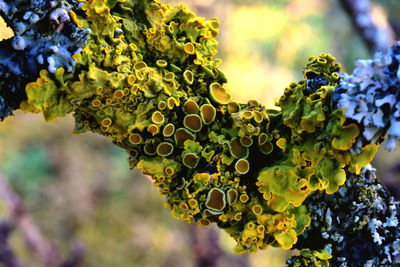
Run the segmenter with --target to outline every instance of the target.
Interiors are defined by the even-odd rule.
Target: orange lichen
[[[214,122],[216,115],[216,110],[212,105],[208,104],[205,104],[201,106],[200,111],[202,120],[205,125],[206,123],[206,125],[211,123]]]
[[[236,113],[240,111],[240,107],[238,103],[234,102],[230,102],[229,104],[228,102],[227,108],[229,113],[232,114]]]
[[[166,125],[163,130],[163,134],[165,137],[169,137],[173,135],[175,130],[175,126],[171,123],[170,123]]]
[[[142,139],[141,135],[136,133],[133,134],[132,133],[129,137],[129,140],[132,144],[137,145],[137,144],[141,144],[143,140]]]
[[[230,151],[232,156],[238,159],[245,158],[248,156],[248,148],[242,145],[239,138],[236,137],[232,139],[229,144]]]
[[[184,112],[187,114],[197,114],[199,112],[199,108],[198,104],[194,101],[193,100],[189,100],[185,102],[183,106]]]
[[[185,116],[184,121],[183,123],[185,127],[194,132],[197,132],[201,130],[202,124],[200,116],[194,114],[190,114]]]
[[[246,174],[249,171],[250,167],[250,165],[248,161],[244,159],[242,159],[238,160],[235,164],[235,169],[238,173],[244,175],[242,174]]]
[[[231,97],[222,86],[218,83],[212,83],[209,87],[210,92],[210,96],[216,103],[221,104],[228,104],[231,99]]]
[[[221,190],[217,188],[212,188],[209,192],[205,203],[206,207],[212,210],[217,211],[221,211],[225,208],[226,204],[225,197],[225,193]]]
[[[157,147],[156,151],[158,155],[165,157],[171,155],[174,149],[174,147],[171,143],[165,142],[161,142]]]
[[[183,146],[184,142],[187,140],[195,140],[195,135],[190,132],[187,130],[183,128],[178,128],[180,129],[177,129],[174,135],[176,145],[179,146]]]

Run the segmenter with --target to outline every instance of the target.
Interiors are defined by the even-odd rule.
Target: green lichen
[[[79,26],[89,27],[92,31],[88,44],[81,53],[74,55],[77,64],[71,74],[65,74],[60,68],[55,75],[42,70],[41,77],[26,86],[28,100],[21,105],[25,111],[43,112],[48,121],[73,111],[76,123],[74,133],[90,131],[107,136],[129,153],[130,167],[136,167],[152,177],[175,218],[205,226],[215,222],[237,241],[236,253],[255,252],[271,245],[289,249],[297,242],[297,238],[310,223],[309,213],[302,203],[312,191],[322,190],[333,194],[346,180],[345,167],[356,173],[370,161],[376,150],[376,145],[367,146],[360,154],[351,154],[348,150],[359,134],[357,126],[345,120],[343,110],[332,111],[331,96],[337,84],[340,67],[329,54],[311,59],[304,70],[305,79],[288,87],[279,101],[280,110],[267,110],[254,99],[243,105],[232,101],[224,86],[226,78],[218,68],[220,61],[212,58],[217,51],[218,20],[212,19],[207,21],[194,15],[183,5],[175,6],[163,5],[157,0],[128,1],[122,0],[88,0],[82,5],[87,17],[73,16],[73,21]],[[329,84],[312,90],[307,85],[307,81],[317,74],[329,80]]]

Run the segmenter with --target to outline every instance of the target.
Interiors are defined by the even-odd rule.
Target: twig
[[[76,267],[80,266],[80,265],[83,260],[85,253],[85,247],[84,243],[78,240],[79,241],[74,242],[72,246],[72,252],[70,258],[65,261],[62,265],[61,267]]]
[[[33,218],[25,209],[19,196],[14,192],[1,172],[0,174],[0,196],[9,208],[11,212],[12,219],[16,225],[22,232],[30,249],[36,254],[43,266],[50,267],[68,267],[79,266],[83,258],[84,252],[84,245],[78,241],[73,247],[71,257],[64,261],[59,250],[52,242],[45,238]],[[18,267],[22,265],[6,265],[9,266]]]
[[[395,43],[396,36],[394,32],[390,27],[389,23],[385,23],[386,25],[385,27],[379,26],[375,23],[371,14],[371,9],[369,0],[339,0],[340,3],[351,19],[354,26],[361,36],[367,45],[371,52],[381,51],[385,51],[390,45]]]
[[[211,227],[205,227],[201,228],[195,224],[190,224],[190,234],[195,262],[195,267],[218,267],[220,261],[228,262],[231,267],[250,267],[247,255],[229,255],[223,251],[219,244],[217,232]]]
[[[8,220],[4,220],[0,222],[0,263],[4,265],[6,267],[24,267],[24,265],[17,260],[14,254],[10,248],[8,244],[8,238],[11,231],[12,226],[10,221]]]
[[[211,233],[212,229],[204,228],[199,228],[197,225],[193,224],[190,227],[190,237],[191,237],[193,253],[195,258],[195,267],[214,267],[218,266],[218,261],[221,256],[223,252],[219,246],[215,233]]]
[[[44,266],[52,267],[61,266],[62,262],[61,254],[55,246],[54,244],[53,244],[45,238],[29,213],[27,213],[24,207],[20,198],[12,189],[9,185],[4,176],[0,172],[0,197],[2,197],[6,204],[10,209],[12,213],[12,218],[15,222],[17,226],[23,233],[27,241],[28,245],[32,250],[38,257]]]

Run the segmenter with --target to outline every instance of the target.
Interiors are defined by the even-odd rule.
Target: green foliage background
[[[8,178],[15,189],[23,198],[25,204],[45,234],[54,241],[67,256],[71,242],[77,239],[81,240],[88,246],[84,266],[194,266],[188,224],[173,219],[168,209],[164,209],[157,189],[138,170],[129,170],[125,152],[114,146],[106,138],[88,133],[72,137],[73,122],[71,116],[46,124],[41,116],[16,112],[15,117],[10,117],[0,124],[0,171]],[[235,100],[242,101],[256,99],[268,106],[272,106],[283,90],[292,81],[301,78],[301,71],[309,56],[328,52],[334,55],[344,66],[344,71],[352,72],[355,59],[370,57],[368,50],[353,29],[347,16],[340,7],[337,0],[181,0],[177,1],[165,1],[174,4],[182,2],[191,7],[194,12],[207,18],[218,17],[221,23],[219,56],[223,59],[222,68],[229,80],[229,88]],[[283,266],[288,252],[275,249],[269,249],[249,257],[252,266]],[[11,243],[23,260],[33,266],[40,266],[27,247],[18,229],[12,236]],[[375,10],[394,18],[400,9],[400,3],[396,0],[375,0]],[[382,152],[375,162],[378,168],[386,170],[398,161],[397,152],[389,157]],[[223,233],[219,233],[220,243],[226,253],[233,254],[234,241]],[[6,218],[10,213],[0,199],[0,218]],[[229,266],[222,259],[219,266]],[[380,176],[388,175],[384,172],[380,172]]]

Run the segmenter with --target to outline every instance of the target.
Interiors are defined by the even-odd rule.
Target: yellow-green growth
[[[222,61],[213,58],[217,51],[218,22],[216,18],[208,20],[196,16],[184,5],[173,6],[161,4],[158,0],[86,0],[82,6],[85,16],[72,15],[72,21],[79,26],[91,28],[91,36],[82,52],[73,56],[77,63],[72,73],[66,75],[61,67],[54,75],[43,70],[36,81],[25,86],[28,99],[20,106],[24,111],[43,112],[47,121],[72,112],[75,118],[75,133],[90,131],[107,136],[116,144],[130,153],[129,163],[151,176],[175,218],[205,226],[215,222],[237,241],[236,253],[252,252],[272,246],[289,249],[297,242],[297,238],[310,223],[310,217],[302,201],[313,191],[322,190],[332,194],[346,181],[345,166],[352,172],[358,173],[361,167],[369,163],[376,151],[376,145],[366,146],[359,154],[351,154],[349,150],[359,133],[358,127],[345,119],[343,110],[332,110],[331,97],[337,84],[340,67],[329,54],[312,59],[304,69],[305,79],[286,88],[279,102],[280,110],[267,110],[255,100],[244,103],[233,102],[225,87],[226,77],[218,68]],[[309,89],[306,82],[317,75],[327,80],[327,85]]]

